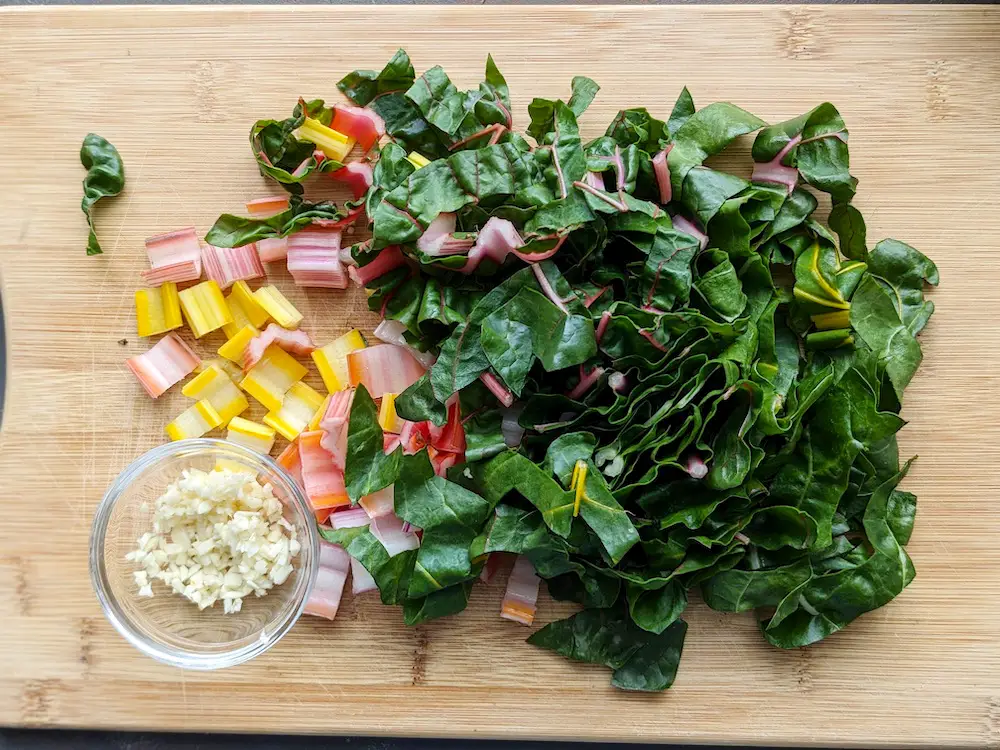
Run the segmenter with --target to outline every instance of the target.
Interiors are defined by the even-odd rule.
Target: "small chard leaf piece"
[[[98,241],[94,226],[93,214],[96,203],[103,198],[116,196],[124,189],[125,179],[124,164],[116,147],[99,135],[90,133],[84,139],[80,152],[80,160],[87,172],[83,182],[83,198],[80,206],[87,218],[89,231],[86,251],[87,255],[102,254],[102,249]]]

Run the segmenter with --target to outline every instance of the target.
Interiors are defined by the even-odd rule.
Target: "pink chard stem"
[[[538,264],[534,263],[532,266],[533,272],[543,292],[558,309],[565,314],[569,316],[569,310],[564,302],[555,291],[551,284]]]

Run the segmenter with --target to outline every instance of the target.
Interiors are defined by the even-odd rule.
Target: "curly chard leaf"
[[[218,247],[241,247],[263,239],[285,237],[314,222],[323,222],[332,224],[350,219],[352,203],[346,204],[347,211],[331,201],[313,203],[303,200],[297,196],[292,196],[289,207],[284,211],[267,218],[257,218],[243,217],[227,214],[220,216],[206,235],[206,242]]]
[[[317,157],[317,147],[311,142],[297,138],[295,132],[309,117],[329,127],[332,117],[332,110],[324,105],[323,99],[308,101],[300,100],[293,110],[292,116],[282,121],[272,120],[259,120],[252,126],[250,133],[250,143],[261,174],[275,180],[291,193],[299,195],[303,192],[302,182],[314,172],[326,172],[338,169],[344,165],[334,159]]]
[[[794,186],[796,170],[803,180],[814,187],[830,194],[834,201],[840,203],[850,202],[856,192],[857,180],[849,173],[848,132],[840,114],[832,104],[824,103],[802,116],[762,129],[753,145],[752,156],[757,165],[768,165],[770,169],[759,171],[755,169],[755,177]],[[793,173],[789,178],[783,173],[789,170]]]
[[[763,634],[771,644],[784,648],[795,648],[811,644],[841,629],[862,614],[885,604],[901,592],[912,580],[915,574],[912,563],[892,530],[897,521],[889,512],[896,509],[889,502],[893,490],[905,473],[905,469],[881,485],[872,496],[864,516],[864,530],[875,552],[845,568],[813,576],[790,592],[778,605],[774,615],[762,623]]]
[[[766,123],[748,112],[728,103],[721,102],[710,105],[688,116],[682,114],[675,122],[683,118],[683,123],[672,133],[674,145],[667,156],[674,198],[682,196],[686,188],[685,183],[688,173],[693,167],[700,166],[705,159],[720,152],[736,138],[764,127]]]
[[[534,98],[528,107],[530,122],[526,132],[541,145],[546,134],[551,133],[555,126],[555,112],[558,102],[539,98]],[[567,104],[570,111],[577,117],[583,114],[596,96],[600,88],[593,80],[582,76],[577,76],[572,79],[571,86],[571,96]]]
[[[404,91],[414,83],[415,71],[405,50],[399,49],[380,72],[368,70],[357,70],[349,74],[339,81],[337,85],[339,90],[357,105],[366,106],[378,97],[390,93]]]
[[[80,159],[87,172],[83,182],[84,195],[80,206],[87,218],[89,230],[86,251],[87,256],[103,253],[94,229],[93,213],[95,204],[104,197],[114,197],[122,191],[125,181],[124,165],[116,148],[104,138],[96,134],[90,133],[84,139],[80,152]]]

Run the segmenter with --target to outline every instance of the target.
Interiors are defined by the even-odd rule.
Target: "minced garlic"
[[[127,559],[144,566],[133,574],[140,596],[153,597],[152,582],[158,580],[202,609],[212,606],[221,599],[225,613],[240,612],[244,596],[263,596],[274,586],[282,584],[293,571],[292,560],[300,550],[294,526],[284,519],[282,505],[269,484],[261,485],[252,473],[218,469],[208,472],[191,469],[183,472],[182,477],[170,485],[154,504],[153,531],[140,536],[135,551],[128,553]]]

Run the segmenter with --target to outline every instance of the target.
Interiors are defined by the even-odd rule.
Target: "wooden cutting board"
[[[967,6],[519,7],[313,7],[38,8],[0,10],[0,256],[10,356],[0,464],[4,490],[0,528],[0,723],[20,725],[662,741],[1000,747],[1000,248],[1000,8]],[[89,584],[86,559],[91,515],[111,479],[136,456],[163,441],[162,427],[185,403],[178,393],[149,401],[122,363],[148,346],[136,337],[132,295],[145,262],[143,237],[194,223],[204,233],[217,215],[269,192],[250,159],[245,133],[258,117],[284,117],[298,95],[335,97],[338,77],[354,68],[378,68],[403,44],[419,68],[441,63],[462,87],[480,80],[486,53],[491,51],[509,81],[520,126],[531,96],[565,97],[572,75],[590,75],[604,87],[583,122],[586,135],[597,135],[621,106],[644,104],[663,117],[685,83],[700,105],[726,98],[774,122],[826,100],[836,102],[850,127],[853,164],[871,237],[896,236],[937,260],[942,280],[935,316],[923,337],[925,363],[907,393],[902,450],[921,455],[904,486],[920,495],[918,521],[910,549],[919,573],[898,600],[813,648],[785,652],[765,646],[750,615],[721,615],[694,601],[688,610],[689,634],[676,686],[663,696],[612,691],[607,670],[572,663],[523,643],[528,629],[497,618],[503,583],[477,587],[466,613],[407,630],[397,610],[348,596],[335,623],[305,619],[272,651],[248,665],[212,674],[186,673],[160,665],[134,652],[103,618]],[[100,132],[118,146],[128,168],[125,194],[96,209],[105,256],[86,258],[77,150],[87,131]],[[361,294],[296,290],[282,270],[274,277],[306,314],[307,327],[323,342],[355,325],[369,331],[374,321]],[[543,597],[538,613],[541,625],[569,611]],[[214,336],[198,346],[205,353],[221,342]]]

